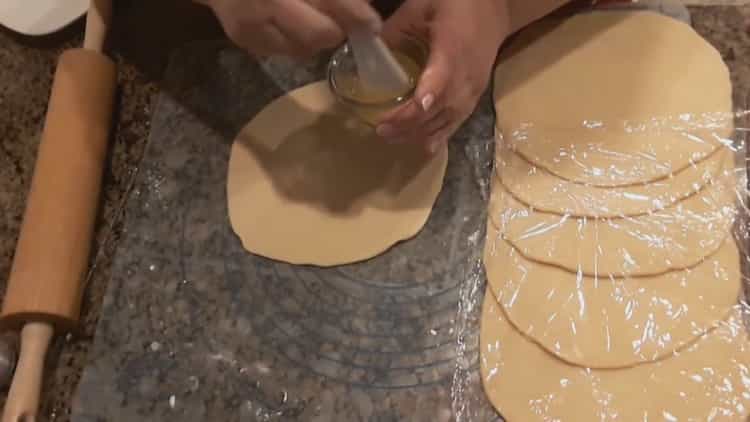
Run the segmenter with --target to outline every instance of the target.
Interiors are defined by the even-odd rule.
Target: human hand
[[[369,0],[194,0],[211,8],[221,23],[229,38],[238,45],[251,53],[262,56],[279,54],[300,57],[312,56],[323,49],[333,47],[344,41],[348,32],[356,28],[366,26],[378,33],[382,24],[379,14],[370,6]]]
[[[510,33],[510,24],[506,0],[475,0],[469,1],[447,0],[408,0],[385,24],[382,35],[391,44],[398,45],[398,39],[406,34],[423,38],[430,46],[430,56],[426,67],[419,81],[413,99],[384,116],[377,128],[378,134],[390,142],[423,142],[430,153],[436,152],[473,112],[480,97],[488,85],[497,53],[501,44]]]

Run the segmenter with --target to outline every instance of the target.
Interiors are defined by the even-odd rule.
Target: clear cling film
[[[72,420],[206,421],[323,422],[382,421],[436,422],[633,421],[745,421],[750,413],[750,346],[745,288],[750,268],[747,162],[748,102],[720,55],[684,21],[646,11],[642,1],[631,10],[592,11],[538,22],[509,41],[500,56],[492,87],[451,141],[443,186],[422,230],[369,260],[325,267],[292,264],[248,253],[228,222],[227,172],[232,142],[247,122],[287,92],[321,81],[330,57],[319,57],[304,65],[273,57],[258,62],[227,42],[189,44],[172,57],[151,124],[151,133],[125,213],[123,234],[112,262],[112,273],[89,359],[75,395]],[[320,235],[321,247],[332,238]]]
[[[746,107],[734,98],[728,69],[718,53],[688,25],[650,11],[600,11],[542,23],[522,33],[501,59],[495,75],[496,144],[483,261],[487,281],[480,319],[480,374],[484,393],[496,411],[509,421],[746,420],[750,414],[750,340],[745,322],[748,311],[744,289],[748,275],[747,232]],[[572,68],[583,69],[586,77],[571,79]],[[536,100],[545,107],[531,107]]]

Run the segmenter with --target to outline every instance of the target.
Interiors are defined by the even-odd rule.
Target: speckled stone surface
[[[189,420],[369,421],[376,420],[449,421],[453,404],[452,386],[457,363],[456,318],[461,287],[478,270],[487,208],[486,187],[490,176],[494,142],[492,107],[488,97],[451,143],[449,164],[444,186],[425,228],[415,237],[366,262],[326,269],[285,264],[246,253],[228,223],[225,187],[229,148],[238,130],[274,98],[291,89],[322,78],[327,57],[310,66],[290,66],[278,60],[261,67],[241,51],[226,44],[202,43],[189,46],[174,56],[166,78],[171,96],[161,96],[152,124],[152,130],[114,268],[94,347],[74,403],[73,421],[130,420],[154,421]],[[478,364],[476,331],[464,356],[469,368]]]
[[[89,290],[84,300],[81,332],[75,337],[59,337],[49,354],[47,375],[44,385],[44,398],[41,411],[42,420],[65,420],[72,390],[76,383],[94,332],[98,312],[91,312],[98,308],[108,279],[107,268],[116,243],[118,218],[141,156],[147,134],[150,113],[149,105],[156,86],[145,81],[140,73],[118,56],[120,97],[110,156],[105,175],[105,189],[102,196],[103,207],[97,226],[94,250],[98,269],[88,278]],[[0,234],[0,277],[3,289],[9,272],[25,201],[32,175],[37,146],[43,123],[47,100],[57,56],[62,49],[80,44],[82,38],[77,28],[71,28],[76,30],[42,47],[25,44],[28,40],[20,40],[5,32],[0,32],[0,111]]]
[[[320,66],[291,70],[283,63],[266,66],[263,73],[241,53],[228,46],[201,43],[185,49],[175,56],[166,79],[171,95],[161,97],[143,167],[127,211],[128,220],[111,279],[95,345],[74,402],[74,421],[134,420],[385,421],[437,421],[464,412],[460,420],[485,421],[497,418],[484,402],[476,373],[476,320],[482,281],[476,265],[483,222],[481,187],[486,181],[488,143],[492,119],[487,102],[452,142],[450,168],[445,189],[425,230],[416,238],[367,263],[326,270],[285,265],[246,254],[227,223],[224,187],[229,142],[244,123],[272,98],[323,73]],[[737,107],[744,107],[748,80],[746,62],[730,52],[745,41],[743,21],[734,8],[692,10],[695,25],[722,52],[733,72]],[[734,26],[736,33],[718,27],[716,22]]]
[[[109,159],[105,170],[101,212],[97,223],[92,266],[87,278],[87,288],[83,303],[80,330],[76,335],[62,335],[58,337],[48,355],[41,407],[38,421],[69,421],[72,394],[78,382],[94,333],[103,297],[111,272],[111,263],[122,230],[123,210],[143,153],[149,130],[152,103],[170,51],[188,40],[220,36],[220,30],[208,12],[183,0],[120,0],[115,3],[115,22],[111,33],[108,51],[118,64],[118,81],[119,89]],[[0,288],[4,290],[11,263],[31,176],[57,57],[64,49],[80,45],[83,38],[83,25],[81,21],[52,36],[36,38],[22,37],[0,28]],[[0,395],[0,406],[4,404],[5,390]],[[136,25],[140,31],[132,32]]]
[[[220,34],[214,22],[207,22],[206,15],[183,10],[189,2],[181,0],[123,0],[117,2],[116,21],[111,50],[119,65],[121,90],[112,155],[107,171],[103,201],[104,211],[97,226],[96,256],[84,300],[81,335],[57,342],[49,358],[40,421],[68,421],[72,393],[77,383],[91,343],[105,289],[112,274],[112,259],[121,237],[123,216],[122,205],[132,184],[148,132],[154,91],[172,47],[191,39],[205,39]],[[41,40],[22,38],[0,31],[0,151],[0,274],[8,274],[27,191],[56,57],[63,48],[79,44],[83,26],[78,24],[58,35]],[[750,18],[750,7],[719,7],[691,8],[695,28],[718,48],[730,66],[738,104],[747,104],[744,95],[750,83],[750,61],[747,23]],[[188,377],[186,384],[187,391],[200,387],[200,380]],[[466,390],[476,383],[467,383],[459,394],[470,396],[477,391]],[[225,364],[217,370],[230,370],[231,365]],[[0,275],[0,284],[4,286],[4,276]],[[119,420],[141,420],[124,417]],[[219,388],[214,394],[223,395]]]

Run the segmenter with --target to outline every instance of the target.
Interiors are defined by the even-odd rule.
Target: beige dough
[[[540,211],[580,217],[619,217],[640,215],[665,208],[701,190],[707,182],[716,176],[722,166],[722,162],[729,154],[721,148],[705,159],[684,169],[670,177],[644,185],[640,184],[622,187],[604,188],[576,183],[560,178],[530,163],[508,148],[498,148],[496,172],[509,191],[522,202]]]
[[[498,180],[494,181],[490,207],[491,221],[507,240],[527,258],[539,262],[555,265],[574,273],[600,277],[613,276],[643,276],[659,274],[672,270],[692,267],[719,249],[728,235],[736,214],[734,204],[735,184],[723,183],[723,179],[671,207],[642,216],[607,219],[579,218],[533,211],[509,194]]]
[[[719,53],[687,24],[659,14],[646,11],[607,11],[576,15],[561,22],[550,20],[538,24],[523,32],[503,56],[494,74],[494,95],[497,114],[497,126],[505,138],[505,142],[529,161],[564,179],[600,186],[620,186],[652,181],[677,172],[711,154],[722,140],[730,136],[733,128],[730,74]]]
[[[734,310],[728,320],[673,357],[663,360],[630,368],[607,370],[587,369],[565,363],[554,357],[522,335],[512,327],[491,293],[487,292],[485,296],[480,332],[481,364],[480,370],[485,390],[492,404],[510,422],[557,421],[593,422],[610,421],[744,421],[750,411],[750,379],[747,372],[750,365],[750,343],[739,310]]]
[[[229,216],[232,227],[249,252],[290,263],[329,266],[350,263],[374,257],[398,242],[415,236],[425,224],[442,186],[448,159],[447,146],[429,159],[419,144],[390,145],[375,136],[371,130],[338,109],[326,83],[318,82],[295,90],[271,103],[245,126],[232,146],[227,185]]]
[[[663,357],[688,344],[726,318],[738,300],[741,289],[739,252],[732,238],[728,239],[718,252],[691,269],[674,271],[662,275],[634,279],[596,278],[581,276],[550,266],[529,261],[520,255],[489,225],[484,260],[489,285],[513,326],[559,358],[576,365],[597,368],[614,368],[631,366]]]

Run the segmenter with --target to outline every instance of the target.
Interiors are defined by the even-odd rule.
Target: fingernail
[[[432,94],[428,94],[423,97],[421,101],[421,105],[424,111],[429,111],[434,102],[434,95]]]
[[[394,129],[391,125],[387,124],[380,124],[376,129],[376,133],[380,136],[385,138],[389,137],[394,134]]]

